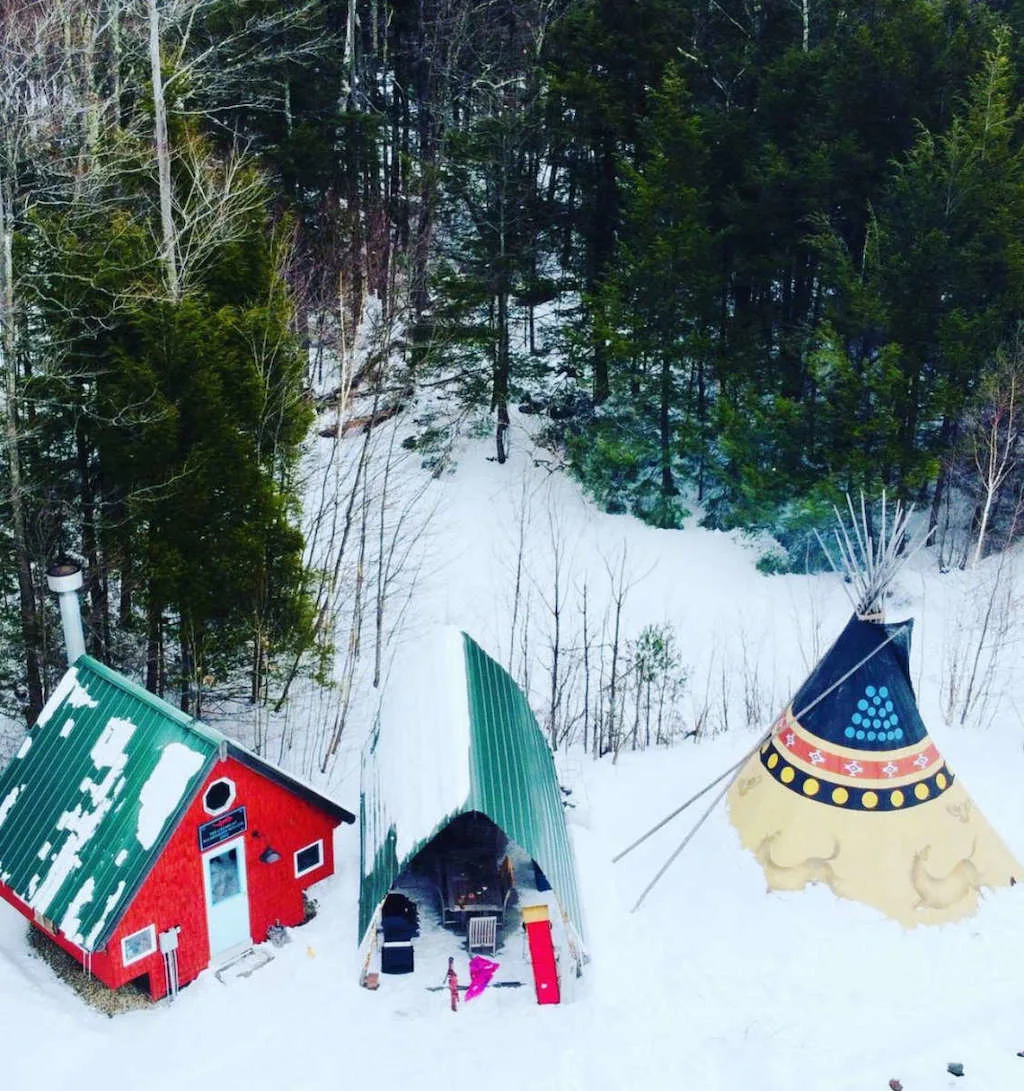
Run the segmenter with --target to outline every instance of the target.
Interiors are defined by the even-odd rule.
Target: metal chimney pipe
[[[86,652],[78,592],[83,587],[84,581],[81,568],[75,561],[66,560],[53,563],[47,570],[47,582],[49,589],[57,594],[59,601],[68,663],[69,667]]]

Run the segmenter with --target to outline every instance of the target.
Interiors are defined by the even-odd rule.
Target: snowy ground
[[[0,903],[0,1087],[77,1091],[227,1086],[257,1090],[379,1086],[423,1089],[526,1086],[555,1091],[640,1089],[882,1091],[893,1076],[909,1091],[948,1088],[1004,1091],[1024,1083],[1024,937],[1024,885],[987,897],[978,915],[962,924],[908,932],[863,906],[838,900],[825,889],[767,896],[758,864],[742,850],[720,806],[638,912],[629,912],[639,893],[689,829],[689,812],[619,864],[610,861],[619,850],[746,752],[757,736],[734,710],[732,728],[709,740],[596,763],[576,752],[558,758],[576,805],[570,811],[591,961],[575,1004],[537,1007],[514,929],[498,955],[504,980],[526,980],[524,988],[490,989],[453,1016],[440,984],[450,954],[465,981],[467,959],[456,938],[428,927],[417,950],[417,974],[385,979],[378,993],[358,988],[356,945],[358,834],[349,826],[338,831],[338,875],[314,890],[320,913],[253,976],[222,985],[208,972],[173,1004],[109,1019],[90,1011],[27,947],[23,918]],[[490,442],[473,442],[462,452],[458,471],[436,483],[438,507],[424,542],[412,636],[432,623],[458,624],[502,659],[508,654],[510,569],[516,553],[521,495],[532,496],[526,548],[534,588],[550,585],[553,518],[574,580],[587,572],[596,588],[624,543],[635,582],[625,611],[628,630],[669,619],[680,634],[695,701],[722,662],[738,670],[742,648],[757,662],[768,702],[780,706],[844,623],[849,605],[834,577],[763,577],[755,571],[756,551],[736,537],[702,531],[662,532],[592,510],[566,478],[535,466],[522,435],[508,466],[488,462]],[[944,661],[967,620],[968,574],[941,576],[923,554],[901,582],[894,616],[916,615],[914,675],[926,721],[945,756],[1017,857],[1024,860],[1023,690],[1008,676],[989,727],[949,729],[940,716]],[[333,792],[344,805],[358,801],[359,730],[343,738]],[[945,1072],[950,1060],[965,1064],[961,1081]]]

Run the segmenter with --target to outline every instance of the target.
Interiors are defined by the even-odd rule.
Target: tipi
[[[908,668],[912,621],[886,625],[882,610],[882,598],[900,562],[908,514],[899,508],[887,534],[883,507],[881,541],[872,539],[862,503],[859,523],[850,505],[854,528],[836,533],[841,568],[858,592],[854,616],[779,717],[766,740],[741,769],[728,793],[729,815],[744,844],[760,861],[770,890],[798,890],[817,882],[828,886],[835,894],[872,905],[907,926],[952,921],[975,913],[982,889],[1012,885],[1024,872],[941,757],[919,714]]]

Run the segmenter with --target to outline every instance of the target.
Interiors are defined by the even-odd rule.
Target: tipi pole
[[[631,912],[635,912],[640,906],[648,894],[669,868],[674,861],[682,852],[729,789],[735,777],[735,773],[727,784],[720,790],[696,823],[691,829],[681,843],[653,878],[632,907]]]
[[[718,784],[724,779],[739,770],[770,736],[770,731],[763,735],[751,749],[732,766],[688,799],[679,807],[614,857],[611,862],[616,863],[658,831]]]

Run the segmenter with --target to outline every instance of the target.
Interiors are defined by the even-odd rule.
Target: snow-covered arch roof
[[[359,933],[363,938],[388,890],[413,857],[456,817],[473,811],[484,814],[533,857],[544,873],[569,924],[582,940],[583,930],[573,854],[552,754],[521,690],[506,671],[465,634],[455,629],[442,629],[394,670],[375,730],[363,754],[361,793],[361,868]]]

